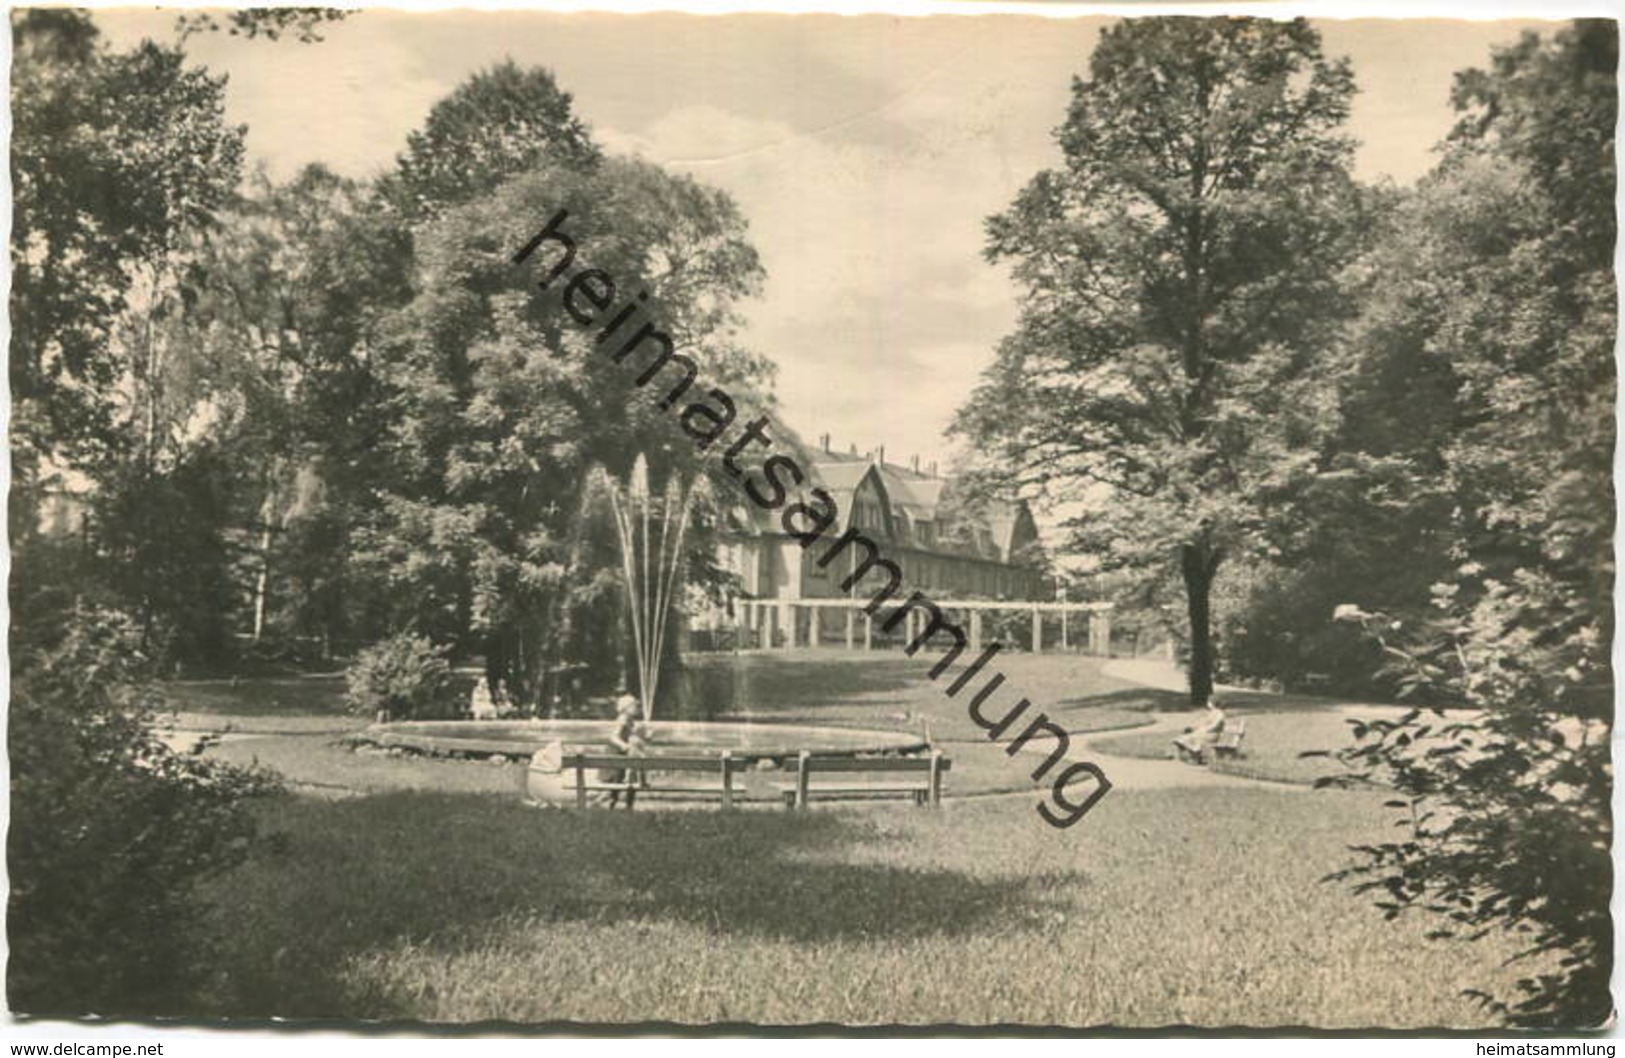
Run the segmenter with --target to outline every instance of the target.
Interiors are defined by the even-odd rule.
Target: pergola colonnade
[[[824,645],[825,610],[837,610],[834,620],[840,623],[845,649],[872,649],[877,618],[863,610],[868,599],[825,598],[821,599],[734,599],[734,624],[740,646],[792,650],[801,647],[816,648]],[[1106,656],[1110,653],[1112,604],[1099,602],[1040,602],[934,599],[930,602],[948,618],[961,611],[969,614],[968,624],[962,626],[972,651],[980,651],[984,633],[983,618],[987,611],[1030,614],[1032,653],[1044,651],[1044,617],[1048,614],[1060,614],[1059,650],[1072,650],[1068,616],[1078,613],[1087,614],[1086,649],[1090,655]],[[925,628],[929,617],[920,607],[909,607],[905,617],[905,642],[912,642]]]

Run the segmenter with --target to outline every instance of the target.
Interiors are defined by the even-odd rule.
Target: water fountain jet
[[[668,481],[658,515],[649,482],[648,461],[639,453],[624,489],[602,467],[594,473],[592,487],[608,497],[618,534],[637,665],[638,691],[644,722],[652,718],[672,604],[682,575],[683,545],[690,514],[696,504],[709,496],[705,478],[697,478],[685,489],[674,474]],[[651,528],[658,528],[658,539],[651,543]]]

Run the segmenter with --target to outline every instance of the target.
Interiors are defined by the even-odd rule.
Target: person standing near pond
[[[641,752],[648,743],[640,722],[641,708],[637,699],[630,695],[621,695],[616,701],[616,712],[615,727],[610,736],[609,743],[614,750],[624,755],[633,755]],[[625,769],[604,769],[599,772],[599,782],[607,784],[625,784],[631,773]],[[619,802],[621,790],[605,791],[608,805],[612,807]]]

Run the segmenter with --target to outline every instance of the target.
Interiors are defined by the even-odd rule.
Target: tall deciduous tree
[[[186,407],[207,409],[206,439],[229,453],[242,503],[221,531],[229,533],[247,557],[243,580],[251,611],[244,624],[256,642],[270,629],[330,639],[346,631],[342,549],[359,495],[370,489],[382,468],[377,450],[385,425],[381,390],[370,365],[380,319],[398,300],[407,265],[391,257],[390,229],[365,188],[313,164],[282,185],[258,174],[224,217],[223,225],[194,247],[180,291],[188,309],[175,339],[179,373],[191,375]]]
[[[1302,21],[1152,18],[1126,21],[1103,32],[1057,136],[1066,163],[1037,175],[1007,210],[988,221],[990,260],[1011,262],[1023,295],[1021,319],[955,425],[1014,472],[1015,483],[1058,500],[1082,501],[1090,511],[1075,524],[1077,544],[1099,555],[1105,568],[1128,568],[1182,585],[1189,626],[1192,700],[1205,699],[1212,684],[1211,602],[1214,582],[1227,557],[1270,550],[1271,535],[1314,466],[1319,438],[1336,420],[1321,353],[1346,311],[1336,277],[1354,251],[1359,198],[1348,175],[1351,143],[1339,133],[1354,86],[1346,63],[1325,60],[1317,33]]]
[[[253,462],[232,432],[232,410],[268,408],[262,392],[245,387],[238,361],[262,352],[264,342],[210,342],[208,331],[220,318],[208,308],[233,294],[215,248],[231,236],[220,217],[243,204],[237,196],[244,130],[224,121],[224,78],[189,63],[182,47],[145,41],[125,53],[106,49],[90,16],[75,12],[29,11],[13,20],[15,47],[13,166],[18,197],[12,238],[14,330],[10,366],[14,403],[12,529],[19,546],[30,546],[36,520],[33,501],[55,472],[89,496],[91,534],[85,543],[98,584],[80,583],[78,592],[112,591],[112,600],[136,613],[145,632],[163,631],[182,654],[220,656],[231,632],[230,513],[238,493],[234,472]],[[236,11],[227,17],[234,33],[274,38],[286,31],[314,40],[315,26],[343,16],[313,9]],[[209,27],[183,17],[180,36]]]
[[[106,49],[91,18],[80,12],[31,10],[14,17],[13,119],[12,335],[9,370],[13,401],[11,527],[18,554],[35,555],[38,501],[59,473],[76,489],[96,482],[107,501],[108,482],[150,482],[164,393],[154,356],[175,321],[173,300],[183,248],[229,199],[239,176],[243,130],[224,121],[223,79],[189,63],[181,50],[147,41],[124,53]],[[159,603],[143,585],[117,584],[105,574],[124,572],[97,543],[77,569],[97,582],[74,584],[75,594],[94,596],[111,586],[115,597],[150,616]],[[188,617],[172,623],[220,630],[217,610],[198,623],[189,618],[221,592],[218,585],[185,601]],[[35,588],[25,578],[14,586],[13,604],[25,621],[38,611],[24,595]],[[190,523],[170,538],[207,536],[213,526]],[[193,480],[151,493],[200,495]],[[214,548],[194,555],[193,571],[211,568]]]
[[[529,706],[540,699],[544,669],[557,662],[561,636],[573,634],[568,611],[576,602],[597,614],[585,644],[613,662],[618,566],[603,534],[580,535],[583,486],[594,464],[623,476],[640,452],[647,455],[657,481],[698,472],[700,453],[678,426],[677,412],[702,393],[701,382],[676,410],[659,406],[684,375],[675,362],[640,388],[635,381],[655,354],[650,344],[620,365],[560,305],[561,279],[542,292],[536,282],[563,252],[552,243],[522,267],[511,256],[561,208],[581,261],[613,277],[616,307],[649,294],[644,315],[700,366],[707,380],[743,398],[765,371],[761,360],[741,353],[732,342],[735,303],[760,285],[760,265],[744,236],[745,222],[727,195],[645,163],[610,159],[590,173],[562,166],[543,167],[419,230],[416,238],[419,294],[398,321],[400,338],[388,354],[387,375],[399,414],[389,445],[393,470],[379,485],[376,526],[361,561],[400,604],[395,623],[446,641],[478,635],[491,669]]]
[[[223,78],[188,64],[181,50],[147,41],[127,53],[108,52],[88,16],[74,11],[35,9],[14,16],[12,173],[14,182],[10,378],[13,401],[13,446],[20,486],[27,488],[40,461],[78,462],[107,457],[114,438],[119,386],[139,365],[131,361],[140,355],[116,341],[112,332],[136,285],[158,286],[171,253],[188,233],[201,229],[228,200],[240,175],[243,130],[224,122]]]
[[[743,237],[744,222],[724,196],[648,166],[607,162],[549,71],[507,63],[476,74],[435,106],[377,189],[400,259],[412,264],[380,374],[390,394],[391,470],[368,490],[373,518],[351,571],[367,597],[398,602],[378,615],[384,623],[484,647],[490,678],[504,680],[529,703],[539,698],[541,674],[564,638],[613,656],[614,586],[607,555],[572,556],[584,469],[595,461],[623,474],[638,447],[647,447],[661,477],[670,469],[671,440],[654,441],[648,429],[665,414],[621,410],[632,394],[570,344],[555,292],[550,307],[515,299],[536,280],[506,258],[560,206],[570,206],[572,235],[579,231],[626,289],[641,279],[675,342],[722,378],[755,378],[764,364],[731,346],[732,304],[759,281],[759,265]],[[583,583],[565,583],[571,566],[591,571]],[[580,541],[590,552],[602,539]]]

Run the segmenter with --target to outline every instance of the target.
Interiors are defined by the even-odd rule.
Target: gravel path
[[[1183,763],[1172,759],[1156,760],[1115,755],[1098,748],[1098,743],[1122,735],[1122,731],[1105,731],[1075,737],[1074,755],[1098,764],[1116,790],[1136,790],[1182,788],[1246,787],[1304,791],[1311,788],[1304,785],[1249,778],[1216,772],[1207,767]],[[1160,690],[1182,691],[1186,686],[1184,674],[1171,663],[1154,659],[1112,660],[1102,666],[1102,675]],[[1200,711],[1158,714],[1150,726],[1134,729],[1137,734],[1164,732],[1170,741],[1196,722]],[[1033,796],[1029,790],[1019,794],[994,796]],[[1043,751],[1042,746],[1024,752]],[[1220,692],[1236,688],[1219,687]]]

